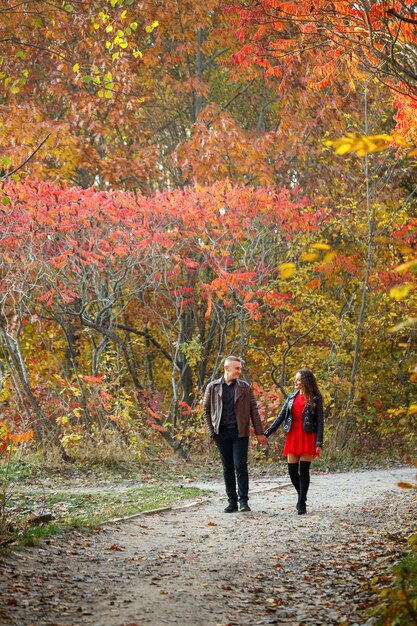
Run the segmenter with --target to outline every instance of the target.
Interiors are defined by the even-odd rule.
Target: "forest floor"
[[[189,626],[246,626],[270,624],[304,625],[336,625],[373,624],[362,612],[376,600],[375,584],[391,584],[385,573],[407,547],[406,538],[416,531],[416,491],[399,489],[397,481],[415,482],[415,467],[393,469],[312,475],[307,515],[297,516],[295,492],[285,477],[256,479],[251,480],[251,513],[224,514],[223,484],[219,481],[195,482],[195,486],[209,490],[209,496],[202,502],[138,516],[130,520],[109,524],[91,533],[73,532],[43,540],[40,546],[0,556],[0,624],[12,626],[163,626],[167,624]]]

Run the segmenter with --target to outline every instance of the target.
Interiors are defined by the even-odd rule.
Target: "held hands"
[[[268,444],[266,436],[263,434],[257,434],[256,436],[259,444],[263,446],[263,447],[267,447]]]

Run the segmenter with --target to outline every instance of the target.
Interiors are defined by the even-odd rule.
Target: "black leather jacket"
[[[309,433],[316,433],[316,447],[322,447],[323,439],[323,404],[321,396],[314,396],[314,408],[307,404],[304,408],[302,418],[304,432]],[[299,391],[297,390],[288,396],[280,412],[277,417],[264,434],[268,437],[284,422],[283,428],[286,433],[290,431],[292,424],[292,408],[295,398]]]

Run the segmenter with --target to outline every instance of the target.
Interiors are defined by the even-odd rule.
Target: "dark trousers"
[[[238,432],[237,428],[220,428],[219,434],[214,436],[214,440],[219,451],[223,469],[223,473],[226,491],[229,503],[233,504],[237,504],[238,498],[240,503],[247,503],[248,499],[249,482],[247,462],[248,464],[248,451],[249,437],[238,437]],[[236,479],[237,481],[237,492],[236,489]]]

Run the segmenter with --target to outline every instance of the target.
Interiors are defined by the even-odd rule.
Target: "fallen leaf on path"
[[[265,602],[269,605],[272,606],[278,606],[282,604],[282,600],[281,600],[274,598],[267,598]]]
[[[114,544],[108,548],[108,550],[115,551],[123,551],[124,549],[125,548],[118,546],[120,545]]]

